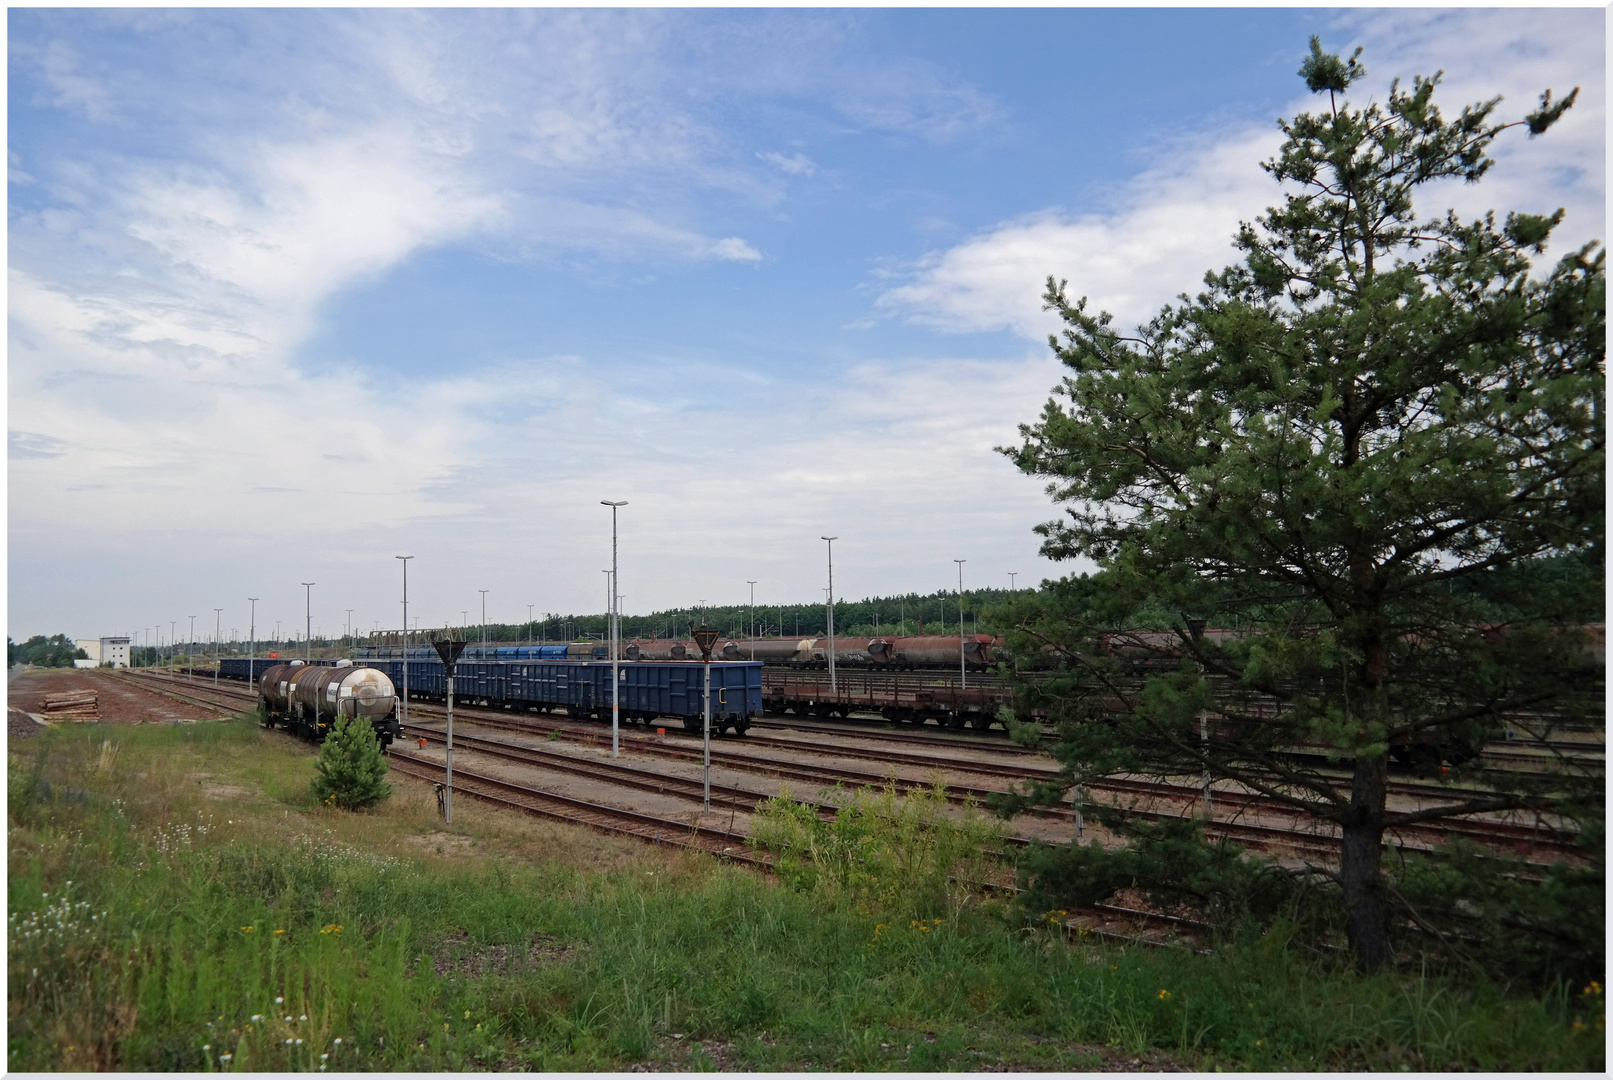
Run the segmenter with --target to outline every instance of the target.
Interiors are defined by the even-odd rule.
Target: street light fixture
[[[1014,580],[1017,576],[1017,572],[1008,572],[1008,576],[1010,577],[1010,592],[1015,591],[1015,582]]]
[[[828,542],[828,572],[829,584],[826,597],[827,629],[829,640],[829,671],[831,678],[831,693],[837,697],[838,693],[836,680],[835,657],[835,641],[833,617],[832,546],[832,542],[839,537],[822,536],[820,538]]]
[[[601,504],[612,508],[612,566],[609,577],[610,589],[610,616],[612,671],[612,757],[619,756],[619,691],[620,687],[619,656],[619,617],[616,596],[619,585],[617,578],[617,513],[619,508],[629,504],[625,501],[615,501],[601,500]]]
[[[187,644],[188,664],[188,668],[187,675],[188,681],[194,682],[194,652],[193,650],[195,641],[194,626],[195,615],[188,616],[190,623],[189,639]]]
[[[249,620],[249,633],[251,637],[251,643],[249,647],[249,679],[255,688],[257,680],[257,673],[255,667],[255,602],[257,598],[249,598],[251,605]]]
[[[218,670],[220,662],[220,651],[219,653],[220,642],[221,614],[222,608],[215,608],[215,663],[214,686],[216,691],[218,683]]]
[[[480,589],[482,608],[482,637],[483,657],[485,660],[485,652],[487,644],[487,628],[485,600],[488,589]]]

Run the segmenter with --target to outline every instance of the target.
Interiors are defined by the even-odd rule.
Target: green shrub
[[[378,739],[370,722],[361,718],[340,717],[322,745],[312,789],[315,797],[322,803],[345,809],[360,809],[377,803],[389,797],[392,789],[384,780],[388,767]]]
[[[928,910],[968,890],[968,882],[983,879],[992,850],[1001,850],[1003,826],[966,805],[962,817],[949,816],[944,785],[899,795],[893,781],[877,791],[858,791],[841,804],[832,821],[821,818],[814,806],[790,799],[788,790],[760,805],[752,820],[753,844],[773,851],[779,876],[804,890],[837,890],[885,907],[899,905]]]

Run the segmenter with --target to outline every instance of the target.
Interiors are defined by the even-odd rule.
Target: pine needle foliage
[[[384,778],[389,769],[378,738],[370,721],[362,718],[340,717],[322,745],[312,787],[314,796],[323,804],[349,810],[366,808],[385,800],[393,793]]]
[[[1264,170],[1284,188],[1284,201],[1236,233],[1241,259],[1128,335],[1050,277],[1044,300],[1065,326],[1050,343],[1067,370],[1036,423],[1021,426],[1022,445],[1002,449],[1024,473],[1043,477],[1068,516],[1039,527],[1047,557],[1096,561],[1100,574],[1054,586],[1015,615],[1015,654],[1127,654],[1156,662],[1142,675],[1120,663],[1072,664],[1070,677],[1025,688],[1064,728],[1064,781],[1026,793],[1039,801],[1087,778],[1120,773],[1224,778],[1339,829],[1337,871],[1351,951],[1365,970],[1389,959],[1392,931],[1419,918],[1384,865],[1385,839],[1397,829],[1478,815],[1509,815],[1554,826],[1567,838],[1599,837],[1605,810],[1601,776],[1556,752],[1558,733],[1601,726],[1604,662],[1585,596],[1601,592],[1605,530],[1605,250],[1594,242],[1535,268],[1564,212],[1426,216],[1413,205],[1440,181],[1480,182],[1508,128],[1541,136],[1576,99],[1543,94],[1537,110],[1513,122],[1498,120],[1499,97],[1446,116],[1433,100],[1440,76],[1391,83],[1386,99],[1360,101],[1361,64],[1325,53],[1315,38],[1300,72],[1322,107],[1279,124],[1286,140]],[[1435,781],[1420,807],[1388,802],[1391,763]],[[1531,772],[1498,770],[1482,749],[1503,740],[1525,743],[1545,764]],[[1165,615],[1167,627],[1116,637],[1116,619],[1138,611]],[[1591,894],[1600,899],[1601,855],[1587,843]]]

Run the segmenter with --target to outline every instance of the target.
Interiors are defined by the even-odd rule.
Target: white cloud
[[[1252,217],[1270,184],[1256,164],[1274,149],[1278,140],[1267,132],[1249,129],[1226,135],[1215,143],[1178,149],[1168,166],[1146,172],[1126,184],[1127,202],[1118,213],[1074,215],[1048,210],[1013,221],[922,260],[907,283],[886,290],[878,305],[943,329],[958,331],[1007,330],[1038,341],[1057,328],[1057,319],[1040,308],[1047,276],[1069,279],[1071,296],[1089,296],[1095,308],[1111,311],[1124,326],[1144,321],[1177,292],[1195,290],[1207,268],[1225,265],[1234,254],[1229,238],[1240,217]]]
[[[761,254],[740,238],[729,237],[716,241],[711,247],[712,254],[719,259],[744,262],[756,262],[761,260]]]
[[[1231,239],[1240,220],[1250,220],[1280,199],[1280,191],[1257,166],[1277,150],[1280,135],[1271,121],[1225,129],[1201,141],[1159,148],[1159,163],[1126,183],[1109,211],[1082,213],[1050,208],[1004,222],[951,248],[925,255],[877,300],[878,307],[948,331],[1007,330],[1039,341],[1058,328],[1056,318],[1039,308],[1046,277],[1068,278],[1071,297],[1089,296],[1093,308],[1111,311],[1123,327],[1138,325],[1181,293],[1196,293],[1205,273],[1236,261]],[[1493,207],[1541,212],[1565,205],[1570,211],[1552,246],[1559,253],[1605,235],[1605,117],[1601,11],[1557,12],[1549,21],[1527,11],[1380,11],[1349,17],[1343,25],[1348,39],[1364,41],[1369,75],[1357,88],[1382,101],[1392,72],[1432,74],[1443,62],[1448,74],[1436,98],[1451,117],[1469,102],[1505,93],[1500,116],[1517,120],[1534,107],[1539,90],[1556,85],[1559,99],[1574,83],[1581,86],[1581,99],[1558,126],[1537,141],[1509,131],[1496,149],[1497,165],[1480,185],[1448,183],[1426,189],[1419,206],[1430,216],[1449,206],[1470,217]],[[1315,99],[1297,99],[1284,115],[1318,107]]]
[[[817,170],[816,164],[809,158],[799,152],[787,155],[773,151],[768,152],[758,152],[756,156],[763,161],[790,175],[803,176],[813,175]]]

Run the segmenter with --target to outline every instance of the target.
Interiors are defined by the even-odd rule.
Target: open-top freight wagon
[[[530,660],[459,660],[455,666],[455,701],[542,712],[560,709],[573,716],[609,721],[613,703],[612,663],[598,661]],[[705,665],[682,662],[623,661],[616,666],[620,699],[619,714],[623,722],[647,723],[666,718],[678,719],[688,731],[700,732],[703,722],[702,687]],[[713,662],[710,666],[711,730],[743,734],[763,709],[762,665],[758,663]],[[401,691],[406,686],[409,700],[443,701],[447,694],[446,672],[439,658],[420,658],[360,661],[366,666],[384,672]]]

